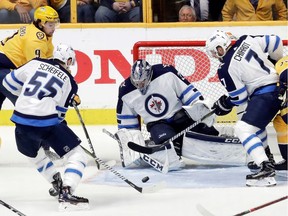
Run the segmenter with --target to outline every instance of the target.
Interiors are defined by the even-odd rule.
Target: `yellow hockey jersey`
[[[33,58],[38,57],[47,59],[52,57],[54,47],[52,43],[52,37],[47,37],[45,33],[40,30],[32,23],[26,26],[21,27],[17,32],[15,32],[12,36],[8,37],[0,42],[0,52],[4,53],[14,64],[17,67],[21,66],[26,63]]]
[[[0,0],[0,9],[6,9],[11,11],[14,10],[16,5],[18,4],[22,6],[26,9],[30,11],[31,9],[40,7],[41,6],[48,5],[47,0]]]

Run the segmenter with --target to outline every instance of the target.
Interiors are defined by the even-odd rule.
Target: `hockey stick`
[[[26,216],[26,215],[13,207],[5,202],[1,200],[0,199],[0,204],[4,206],[9,209],[15,213],[20,216]]]
[[[91,140],[90,143],[90,147],[92,152],[91,155],[100,167],[100,164],[110,171],[115,175],[131,186],[133,188],[139,192],[142,193],[149,193],[157,191],[163,187],[165,186],[162,184],[148,186],[144,188],[145,187],[140,187],[136,185],[121,174],[115,170],[110,166],[106,164],[106,163],[96,156]],[[73,103],[73,106],[76,111],[82,125],[83,127],[84,125],[84,123],[79,110],[75,103]],[[89,138],[89,136],[87,130],[86,131],[86,132]],[[88,149],[87,151],[89,152]],[[84,126],[83,128],[85,128]],[[84,130],[85,132],[85,129]]]
[[[120,150],[120,160],[121,158],[122,167],[125,167],[123,152],[123,149],[119,139],[113,134],[107,130],[103,128],[102,131],[109,136],[115,140],[116,140],[119,146]]]
[[[271,201],[256,207],[250,209],[242,212],[235,215],[233,216],[240,216],[245,215],[247,214],[255,211],[268,206],[276,203],[286,199],[288,198],[288,196],[283,196],[285,197],[282,197],[278,199]]]
[[[214,114],[214,110],[212,110],[201,118],[185,129],[181,131],[169,139],[164,142],[163,144],[150,147],[142,146],[137,144],[133,142],[128,142],[128,147],[135,151],[142,153],[149,154],[151,154],[155,152],[164,150],[166,148],[171,148],[170,142],[171,142],[178,138],[190,130],[195,127],[204,120]]]
[[[283,196],[285,197],[282,197],[278,199],[271,201],[261,205],[250,209],[234,215],[232,216],[242,216],[250,213],[260,209],[276,203],[284,200],[288,198],[288,196]],[[197,204],[196,207],[199,212],[204,216],[216,216],[210,212],[200,204]]]
[[[149,155],[145,154],[144,153],[141,157],[143,161],[150,165],[151,166],[158,171],[164,174],[167,174],[169,169],[169,163],[168,156],[166,153],[165,163],[163,164],[156,160],[157,159],[152,159]],[[123,167],[125,167],[123,151],[123,149],[119,139],[118,139],[116,135],[113,134],[104,128],[101,130],[106,134],[112,138],[117,141],[120,149],[120,155],[122,166]]]
[[[75,101],[73,101],[72,104],[77,114],[83,129],[87,140],[90,148],[92,152],[93,156],[97,157],[96,156],[93,146],[92,145],[92,144],[91,140],[85,125],[83,119],[77,106]],[[97,168],[100,169],[100,165],[98,161],[96,161]]]

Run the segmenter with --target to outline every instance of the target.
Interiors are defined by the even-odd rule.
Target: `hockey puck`
[[[147,176],[143,178],[142,181],[144,183],[148,181],[149,179],[149,177]]]

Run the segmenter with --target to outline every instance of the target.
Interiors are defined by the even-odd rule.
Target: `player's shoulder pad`
[[[27,36],[32,37],[39,40],[43,40],[45,39],[46,41],[46,34],[35,26],[34,24],[29,24],[31,25],[27,26],[27,30],[29,33],[28,32]]]
[[[131,82],[130,77],[126,78],[119,86],[119,97],[123,97],[121,96],[128,94],[130,92],[135,90],[136,88]]]
[[[52,59],[36,58],[35,58],[31,60],[35,60],[41,63],[45,63],[51,65],[52,65],[58,68],[70,78],[70,80],[74,80],[74,78],[70,72],[56,61],[55,61]]]
[[[152,66],[153,75],[152,80],[167,73],[172,73],[176,75],[179,73],[172,65],[158,64]]]

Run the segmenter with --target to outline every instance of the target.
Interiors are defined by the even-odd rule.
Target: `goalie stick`
[[[232,216],[242,216],[250,213],[263,208],[276,203],[284,200],[288,198],[288,196],[284,196],[284,197],[279,198],[275,200],[265,203],[261,205],[244,211],[236,214]],[[204,216],[216,216],[210,212],[200,204],[197,204],[196,207],[199,212]]]
[[[128,147],[135,151],[146,154],[152,154],[155,152],[164,150],[166,148],[171,148],[171,146],[170,142],[171,142],[178,138],[190,130],[195,127],[204,120],[214,114],[214,110],[212,110],[212,111],[203,116],[203,117],[192,124],[185,129],[181,131],[169,139],[167,140],[162,144],[149,147],[142,146],[137,144],[133,142],[128,142]]]
[[[166,155],[165,160],[164,164],[163,164],[156,160],[152,158],[148,155],[147,154],[143,154],[143,156],[141,156],[142,160],[151,166],[158,171],[164,174],[168,173],[169,167],[169,162],[167,152]],[[120,155],[122,166],[123,167],[125,167],[123,151],[123,149],[119,139],[118,139],[116,135],[113,134],[104,128],[101,130],[106,134],[110,136],[112,138],[117,141],[120,149]]]
[[[145,187],[140,187],[136,185],[121,174],[114,169],[99,158],[97,157],[95,153],[94,148],[90,139],[90,147],[92,152],[91,155],[100,167],[100,164],[104,166],[107,170],[111,171],[111,172],[129,185],[136,190],[141,193],[148,193],[155,192],[159,190],[164,187],[164,183],[156,184],[158,185],[153,185]],[[75,103],[73,103],[73,106],[77,114],[82,125],[83,126],[85,126],[79,110]],[[88,133],[85,127],[83,127],[84,131],[86,131],[88,137],[89,137]],[[89,152],[88,149],[87,151]]]
[[[20,216],[26,216],[26,215],[13,207],[5,202],[1,200],[0,199],[0,204],[9,209],[15,213]]]

